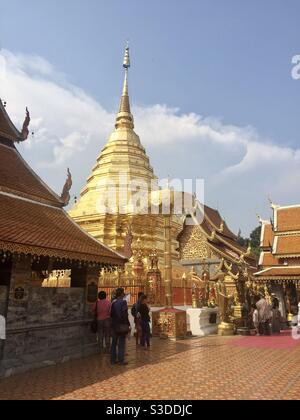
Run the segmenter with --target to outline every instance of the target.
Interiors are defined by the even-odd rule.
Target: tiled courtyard
[[[163,400],[204,399],[300,399],[300,340],[293,340],[288,332],[279,337],[249,337],[223,338],[215,336],[199,339],[189,339],[184,341],[174,342],[155,339],[151,351],[136,349],[134,340],[129,341],[127,350],[129,363],[128,367],[110,366],[108,356],[95,356],[82,360],[69,362],[62,365],[46,368],[0,381],[0,399],[105,399],[110,400],[127,399],[132,400],[150,399]]]

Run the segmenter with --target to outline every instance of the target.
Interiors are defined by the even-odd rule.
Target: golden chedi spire
[[[97,238],[116,249],[121,249],[124,244],[124,233],[127,228],[131,211],[131,198],[135,191],[128,189],[122,197],[122,203],[119,193],[128,188],[130,182],[141,180],[149,190],[153,180],[157,180],[149,159],[139,137],[134,130],[134,119],[131,113],[129,96],[128,79],[130,64],[129,46],[126,45],[123,67],[125,72],[124,81],[120,105],[116,118],[115,127],[97,159],[95,164],[84,188],[81,192],[80,198],[70,212],[75,221]],[[107,189],[112,183],[115,188],[115,208],[112,204],[114,212],[99,210],[99,202],[107,193]],[[151,244],[152,249],[155,244]],[[119,235],[122,229],[123,233]]]
[[[124,84],[122,94],[119,111],[116,121],[116,129],[126,127],[130,129],[134,129],[134,122],[133,115],[131,114],[129,94],[128,81],[128,77],[129,69],[131,65],[130,60],[129,48],[128,43],[125,52],[123,66],[125,70]]]
[[[112,248],[121,252],[126,248],[126,237],[128,233],[128,225],[131,225],[132,250],[138,249],[138,238],[141,238],[145,255],[149,255],[153,249],[157,249],[158,257],[162,260],[164,253],[164,222],[163,217],[150,214],[137,214],[134,206],[136,193],[149,193],[153,184],[158,182],[147,153],[134,129],[134,119],[131,112],[128,81],[131,64],[129,47],[127,44],[123,61],[124,81],[119,109],[116,118],[115,127],[97,159],[85,186],[81,192],[79,199],[69,213],[78,224],[93,236]],[[182,228],[181,224],[172,225],[174,235],[173,248],[173,257],[178,259],[178,243],[176,239]],[[109,210],[101,203],[112,197],[116,199],[111,200]]]

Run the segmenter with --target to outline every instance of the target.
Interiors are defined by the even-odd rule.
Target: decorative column
[[[161,273],[158,267],[158,263],[159,261],[157,255],[157,251],[153,250],[149,256],[150,263],[150,267],[147,272],[146,279],[146,295],[148,296],[148,300],[151,306],[161,306],[162,302],[161,295],[162,278]]]
[[[165,285],[166,305],[167,308],[173,308],[173,300],[172,277],[172,250],[171,227],[171,216],[167,214],[164,218],[165,241],[165,277],[164,281]]]
[[[184,305],[186,308],[187,304],[187,282],[186,273],[184,273],[182,277],[182,283],[184,294]]]
[[[164,278],[166,301],[166,308],[163,309],[152,314],[152,328],[153,336],[165,337],[172,339],[184,338],[187,334],[187,316],[186,312],[173,307],[172,271],[172,251],[171,228],[171,215],[165,215],[164,219],[165,239],[165,274]]]

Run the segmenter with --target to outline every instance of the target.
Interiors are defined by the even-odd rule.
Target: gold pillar
[[[182,285],[184,293],[184,305],[186,308],[187,304],[187,280],[185,272],[182,277]]]
[[[165,285],[166,305],[167,308],[173,308],[173,300],[172,277],[172,249],[171,226],[171,215],[165,215],[164,218],[165,241],[165,276],[164,281]]]

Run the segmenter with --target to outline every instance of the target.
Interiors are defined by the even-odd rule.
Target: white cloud
[[[133,111],[135,115],[136,129],[148,151],[153,165],[160,176],[172,175],[189,178],[206,177],[206,195],[213,206],[219,204],[228,221],[236,231],[240,225],[246,231],[255,226],[255,211],[268,212],[266,197],[270,193],[274,200],[282,203],[299,202],[298,186],[300,179],[300,150],[279,146],[266,139],[261,138],[253,127],[240,127],[225,124],[221,121],[212,117],[207,118],[193,113],[187,114],[180,113],[179,109],[158,104],[150,107],[134,106]],[[7,110],[18,127],[22,125],[26,105],[30,108],[32,119],[31,128],[35,134],[25,143],[19,146],[26,159],[47,182],[59,192],[64,181],[66,167],[71,167],[74,180],[74,189],[78,193],[83,186],[93,164],[113,127],[115,116],[82,90],[67,83],[66,77],[58,72],[48,61],[41,57],[14,54],[3,49],[0,53],[0,97],[7,101]]]

